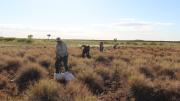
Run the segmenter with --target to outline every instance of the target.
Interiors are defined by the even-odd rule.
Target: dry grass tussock
[[[33,86],[31,86],[27,92],[28,94],[28,101],[98,101],[97,97],[92,95],[91,93],[86,86],[84,86],[81,82],[77,81],[70,82],[65,86],[62,85],[53,80],[49,80],[45,79],[40,81],[36,84]]]
[[[27,92],[28,94],[28,100],[31,101],[63,101],[61,97],[62,97],[64,96],[60,93],[64,91],[63,87],[53,80],[42,80],[40,81],[33,86],[31,86]]]
[[[85,70],[76,75],[77,78],[89,87],[90,90],[95,94],[99,94],[103,92],[103,90],[104,84],[103,86],[104,83],[102,77],[96,73],[91,69],[85,69]]]
[[[92,48],[90,53],[93,57],[90,59],[85,59],[81,58],[81,48],[69,47],[69,62],[70,70],[75,76],[77,80],[63,84],[52,79],[53,77],[55,58],[55,48],[50,46],[44,47],[29,46],[20,48],[14,47],[0,47],[0,98],[6,98],[1,101],[66,101],[180,101],[180,95],[179,93],[180,89],[180,47],[128,47],[124,46],[119,48],[115,50],[109,47],[102,53],[100,53],[98,48]]]
[[[46,75],[48,74],[46,70],[38,65],[36,64],[27,64],[29,65],[24,65],[24,68],[20,69],[17,73],[15,80],[16,83],[20,91],[21,90],[25,90],[23,89],[27,88],[28,85],[33,84],[37,81],[48,76]]]
[[[6,70],[4,71],[15,71],[21,67],[22,65],[22,59],[17,57],[12,57],[4,55],[1,55],[0,60],[1,58],[0,65],[0,71]]]
[[[152,81],[142,78],[136,78],[131,85],[131,93],[137,101],[179,101],[180,99],[180,94],[179,90],[180,92],[180,88],[179,86],[180,82],[178,81],[162,81],[160,80]]]

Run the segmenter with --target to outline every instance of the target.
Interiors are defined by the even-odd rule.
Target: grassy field
[[[136,40],[116,40],[118,41],[110,40],[78,40],[64,39],[64,41],[69,45],[67,46],[74,47],[80,46],[84,44],[94,46],[98,46],[100,41],[103,41],[106,47],[107,46],[111,46],[115,44],[120,44],[118,45],[125,46],[123,45],[128,46],[126,45],[131,46],[139,46],[137,47],[146,46],[156,46],[163,47],[161,46],[169,47],[167,46],[174,47],[172,46],[179,47],[180,47],[180,41],[152,41]],[[49,39],[35,39],[19,38],[6,38],[0,37],[0,43],[1,47],[3,45],[7,46],[8,45],[14,46],[12,45],[19,46],[25,45],[25,46],[29,45],[44,46],[51,46],[56,44],[56,41],[53,39],[47,40]]]
[[[70,82],[58,81],[53,79],[55,56],[55,40],[42,40],[36,39],[30,40],[26,39],[0,38],[0,101],[180,101],[180,42],[163,42],[143,41],[139,40],[133,41],[104,41],[106,46],[105,51],[101,54],[98,47],[92,47],[90,53],[92,57],[91,59],[83,58],[81,56],[81,50],[80,46],[83,44],[88,44],[91,46],[97,46],[100,41],[88,40],[64,40],[68,44],[69,58],[69,65],[71,72],[76,76],[76,80]],[[117,43],[119,44],[118,49],[113,49],[112,46]]]

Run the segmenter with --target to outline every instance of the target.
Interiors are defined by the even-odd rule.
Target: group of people
[[[56,73],[62,72],[61,71],[61,66],[62,68],[64,64],[64,68],[65,72],[68,72],[69,71],[68,62],[68,52],[67,45],[63,42],[61,38],[58,37],[56,40],[57,44],[56,45],[56,59],[55,63]],[[86,58],[91,58],[90,53],[90,46],[88,45],[82,45],[83,50],[82,51],[82,56],[83,58],[88,57]],[[103,52],[104,50],[104,43],[102,42],[100,42],[99,46],[100,52]]]

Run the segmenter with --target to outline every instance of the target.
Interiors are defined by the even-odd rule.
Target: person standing
[[[69,70],[68,65],[68,55],[67,46],[62,40],[59,36],[56,40],[57,43],[56,48],[56,62],[55,63],[56,73],[62,72],[61,69],[61,67],[63,67],[64,64],[64,70],[67,72]],[[63,62],[63,65],[62,64]]]
[[[99,47],[100,45],[100,52],[103,52],[104,50],[104,43],[102,42],[101,41]]]

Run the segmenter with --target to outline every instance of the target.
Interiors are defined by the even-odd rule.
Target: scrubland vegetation
[[[52,46],[26,46],[8,47],[4,46],[0,47],[0,100],[3,101],[180,101],[180,46],[167,46],[167,48],[163,42],[163,47],[156,45],[149,47],[146,46],[138,47],[139,44],[134,46],[129,46],[124,43],[122,46],[115,50],[111,47],[106,47],[104,52],[100,53],[98,48],[91,48],[91,59],[81,58],[81,48],[77,47],[68,47],[69,55],[69,64],[71,72],[76,76],[76,80],[68,82],[57,81],[53,79],[55,56],[55,47],[51,45]],[[144,45],[143,41],[141,44]]]

